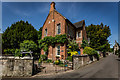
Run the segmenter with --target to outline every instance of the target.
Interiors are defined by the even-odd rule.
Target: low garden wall
[[[73,57],[73,70],[79,69],[81,67],[91,63],[98,60],[97,59],[95,56],[91,56],[91,57],[87,55],[76,55],[74,56]],[[91,58],[92,58],[92,59],[91,60]]]
[[[21,77],[26,76],[32,76],[33,72],[33,68],[34,62],[33,57],[12,57],[8,56],[10,57],[1,56],[0,58],[0,62],[2,62],[2,76],[5,77],[18,77],[23,76]]]
[[[79,69],[81,67],[88,64],[90,60],[88,55],[77,55],[73,56],[73,70]]]

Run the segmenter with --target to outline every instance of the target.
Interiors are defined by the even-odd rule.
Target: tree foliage
[[[24,40],[23,43],[20,43],[20,50],[25,51],[36,51],[37,49],[37,44],[34,42],[30,40],[31,41],[27,40]]]
[[[110,45],[107,39],[111,34],[111,32],[109,26],[105,25],[105,27],[102,22],[100,25],[94,25],[92,24],[87,27],[86,26],[87,37],[90,38],[90,42],[89,46],[95,49],[96,50],[102,51],[105,52],[109,50],[110,49]]]
[[[68,56],[78,55],[77,54],[79,53],[77,52],[79,48],[78,43],[75,42],[75,40],[72,40],[68,39],[68,46],[67,44],[68,48],[67,50],[68,52]]]
[[[69,40],[68,38],[68,46],[67,44],[68,48],[68,52],[75,51],[77,51],[79,48],[78,43],[75,42],[75,40]]]
[[[16,49],[4,49],[4,53],[7,55],[8,54],[14,55],[15,53],[14,54],[15,50]]]
[[[20,48],[20,43],[24,41],[25,40],[31,40],[35,42],[36,44],[38,39],[38,34],[36,29],[34,29],[34,27],[26,21],[27,22],[25,22],[21,20],[22,21],[19,21],[13,24],[4,31],[2,37],[2,43],[3,49],[13,49]]]
[[[39,31],[38,32],[38,40],[40,40],[42,36],[42,28],[44,27],[40,27]]]
[[[83,49],[88,46],[88,41],[84,39],[83,38],[81,46]]]
[[[97,54],[97,51],[94,49],[90,47],[85,47],[83,51],[84,54],[93,55]]]

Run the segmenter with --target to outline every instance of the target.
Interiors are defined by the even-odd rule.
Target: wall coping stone
[[[83,55],[73,55],[73,57],[87,57],[89,55],[85,54]]]
[[[0,59],[29,59],[30,60],[31,59],[32,61],[33,57],[27,57],[29,56],[21,57],[9,56],[0,56]]]

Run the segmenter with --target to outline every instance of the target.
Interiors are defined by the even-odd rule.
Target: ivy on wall
[[[48,47],[51,46],[53,46],[54,47],[56,43],[58,43],[63,44],[67,42],[67,38],[66,34],[61,34],[63,35],[56,35],[55,37],[49,36],[47,36],[42,39],[38,41],[39,45],[39,48],[44,50],[46,53],[48,51]]]

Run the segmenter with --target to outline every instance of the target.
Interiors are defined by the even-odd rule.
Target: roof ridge
[[[83,26],[85,20],[82,20],[73,24],[76,28],[84,27]]]
[[[65,17],[60,13],[56,10],[53,11],[55,11],[59,14],[65,19],[68,19]]]
[[[86,20],[83,20],[73,23],[74,24],[81,22],[84,22]]]

